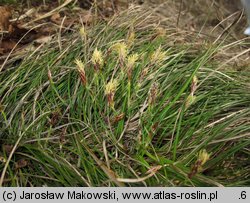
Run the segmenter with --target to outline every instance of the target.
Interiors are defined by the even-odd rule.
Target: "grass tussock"
[[[137,9],[132,9],[114,17],[111,21],[105,24],[100,23],[91,28],[81,28],[79,33],[71,33],[61,41],[60,47],[57,39],[38,52],[30,53],[18,66],[14,65],[4,68],[0,74],[0,142],[2,147],[0,164],[1,176],[0,184],[6,186],[181,186],[236,186],[249,185],[248,168],[247,160],[249,156],[250,109],[249,72],[219,71],[220,64],[215,61],[216,53],[229,45],[210,43],[204,43],[195,47],[190,43],[183,43],[172,29],[165,31],[154,24],[154,17]]]

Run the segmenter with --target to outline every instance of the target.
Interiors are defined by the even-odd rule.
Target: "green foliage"
[[[143,13],[138,16],[138,10],[132,10],[111,21],[106,25],[101,24],[86,30],[86,35],[70,34],[62,42],[62,47],[60,51],[56,40],[38,53],[30,53],[19,66],[4,68],[0,75],[0,99],[1,105],[0,128],[0,141],[3,146],[3,152],[0,156],[6,160],[10,157],[9,161],[0,163],[0,170],[4,171],[3,185],[8,186],[113,186],[125,183],[128,186],[210,186],[227,185],[234,186],[247,185],[244,161],[240,161],[234,166],[233,157],[238,157],[243,160],[247,155],[250,142],[248,138],[250,127],[249,123],[250,109],[249,78],[249,74],[215,70],[217,65],[213,58],[218,49],[223,49],[223,45],[211,45],[204,49],[195,50],[191,45],[176,43],[173,47],[171,35],[158,36],[154,27],[144,21],[149,13]],[[129,70],[127,58],[122,54],[118,42],[126,42],[128,55],[138,54],[139,58]],[[103,65],[93,64],[92,54],[96,48],[102,52]],[[16,144],[17,148],[12,156],[4,149],[7,144],[12,146]],[[19,160],[28,160],[27,166],[18,167]],[[131,39],[131,21],[135,32],[135,40]],[[83,69],[77,68],[76,59],[82,61]],[[199,166],[199,155],[202,151],[204,159]],[[107,87],[108,82],[117,81],[116,85]],[[234,169],[225,166],[233,164]],[[131,183],[124,179],[132,179]],[[147,177],[142,180],[137,177]],[[86,83],[82,81],[85,76]],[[230,173],[231,180],[227,178]]]
[[[8,4],[14,4],[19,3],[15,0],[1,0],[0,3],[1,5]]]

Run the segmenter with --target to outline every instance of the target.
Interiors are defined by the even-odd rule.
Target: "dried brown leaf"
[[[12,12],[10,8],[6,6],[0,6],[0,15],[1,13],[0,22],[0,31],[8,31],[9,29],[10,23],[9,21],[12,16]]]

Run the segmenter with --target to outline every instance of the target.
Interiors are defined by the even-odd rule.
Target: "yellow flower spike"
[[[132,72],[135,64],[138,59],[139,59],[139,55],[137,54],[132,54],[134,55],[130,55],[127,60],[127,72],[128,80],[131,81],[132,76]]]
[[[197,161],[199,161],[201,166],[203,166],[209,159],[210,157],[210,153],[209,155],[205,149],[201,150],[198,154],[198,158]]]
[[[115,44],[112,46],[112,49],[117,53],[118,53],[120,59],[124,61],[128,53],[128,51],[126,43],[122,42],[119,42]]]
[[[109,106],[114,109],[114,97],[116,90],[118,86],[118,81],[116,80],[110,80],[112,81],[108,82],[105,88],[105,94],[107,97]]]
[[[101,51],[97,50],[97,48],[96,48],[93,53],[91,60],[94,65],[98,67],[98,69],[102,67],[104,62],[103,57],[103,55]]]
[[[115,93],[118,85],[118,81],[115,79],[116,80],[112,80],[106,84],[105,89],[105,95],[108,95],[112,93]]]
[[[78,59],[76,59],[75,62],[76,66],[77,64],[77,69],[80,75],[81,80],[84,85],[88,84],[87,83],[87,78],[86,77],[84,65],[82,61]]]
[[[166,59],[167,53],[166,51],[162,51],[161,45],[156,51],[155,50],[151,56],[150,60],[152,64],[159,64],[161,63]]]
[[[195,102],[196,98],[196,96],[195,96],[191,93],[187,98],[185,104],[185,109],[187,109]]]
[[[139,59],[139,55],[137,54],[132,54],[134,55],[130,55],[128,58],[127,62],[127,66],[128,68],[132,68],[135,64],[135,62]]]
[[[190,173],[188,175],[189,178],[191,178],[196,175],[196,174],[201,172],[203,171],[203,167],[205,163],[209,160],[210,156],[204,148],[203,150],[202,150],[198,152],[198,156],[196,161],[192,167]]]
[[[156,29],[156,33],[157,37],[164,37],[166,34],[166,29],[165,29],[161,27],[157,27]]]
[[[196,75],[195,75],[192,80],[193,83],[196,84],[198,83],[198,79]]]
[[[79,31],[79,32],[81,36],[82,37],[86,37],[86,30],[84,26],[82,26]]]
[[[127,43],[128,47],[130,47],[134,44],[135,38],[135,32],[132,31],[129,35],[127,39]]]
[[[82,61],[78,59],[77,60],[76,58],[75,63],[77,66],[78,71],[81,72],[85,72],[84,65]]]

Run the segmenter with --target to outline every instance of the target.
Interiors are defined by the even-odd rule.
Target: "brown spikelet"
[[[113,118],[112,123],[116,123],[122,120],[125,116],[125,115],[126,114],[122,113],[118,115]]]
[[[205,163],[209,160],[210,156],[204,148],[203,150],[199,151],[197,160],[194,164],[191,169],[191,171],[188,175],[189,178],[191,178],[195,175],[203,170],[202,168]]]
[[[52,75],[50,70],[48,68],[47,76],[48,74],[48,78],[51,82],[52,80]]]
[[[192,80],[191,89],[191,93],[194,93],[195,92],[197,88],[198,80],[197,76],[194,76]]]
[[[151,105],[155,104],[158,93],[158,84],[157,83],[153,83],[153,84],[150,90],[149,97],[149,105]]]
[[[79,72],[81,81],[84,86],[86,86],[87,82],[86,76],[85,73],[81,72]]]

